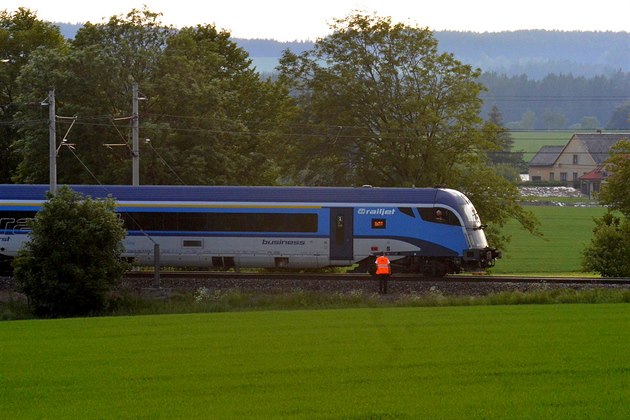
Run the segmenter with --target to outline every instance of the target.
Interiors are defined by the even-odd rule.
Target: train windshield
[[[482,227],[480,218],[475,208],[469,199],[463,194],[459,193],[457,199],[461,216],[464,218],[464,224],[467,230],[467,239],[471,248],[484,248],[488,246],[486,237]]]
[[[476,210],[473,205],[468,198],[464,194],[459,194],[459,201],[460,206],[461,214],[464,218],[464,223],[467,228],[471,228],[478,229],[481,225],[481,221],[479,216]]]

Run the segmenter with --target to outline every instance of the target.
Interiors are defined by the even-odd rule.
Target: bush
[[[613,213],[609,212],[599,219],[595,219],[596,226],[593,230],[594,235],[590,245],[582,253],[584,270],[598,273],[605,277],[626,277],[630,276],[630,223],[626,217],[617,217]]]
[[[29,240],[24,249],[19,252],[14,262],[14,274],[18,289],[28,297],[29,304],[35,315],[49,317],[86,315],[101,310],[104,305],[107,292],[119,283],[127,265],[121,260],[122,242],[126,233],[121,220],[115,215],[115,202],[111,199],[97,201],[85,197],[63,186],[56,195],[48,195],[49,201],[45,203],[30,224],[31,231]]]

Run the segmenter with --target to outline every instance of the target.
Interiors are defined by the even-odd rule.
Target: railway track
[[[235,289],[253,293],[285,293],[309,291],[329,293],[377,293],[378,285],[374,277],[366,274],[294,273],[257,273],[213,272],[204,271],[200,272],[161,272],[158,280],[152,272],[134,272],[128,273],[124,286],[136,289],[142,289],[151,293],[162,290],[195,291],[203,288],[216,291]],[[517,276],[465,275],[452,275],[441,278],[429,278],[412,275],[397,274],[392,276],[388,289],[390,297],[416,295],[482,296],[506,292],[530,292],[566,289],[591,289],[595,288],[622,289],[630,288],[630,278],[610,278]]]
[[[160,280],[216,280],[247,281],[256,280],[260,281],[271,280],[300,281],[344,282],[359,281],[368,281],[374,278],[369,275],[357,273],[336,274],[328,273],[287,273],[218,272],[206,271],[166,271],[159,273]],[[449,275],[445,277],[424,277],[412,274],[396,274],[391,277],[391,282],[425,282],[448,283],[514,283],[535,284],[539,283],[560,284],[619,285],[630,285],[630,278],[609,278],[575,277],[529,276],[485,275],[476,274],[468,275]],[[128,281],[153,279],[157,278],[153,271],[131,271],[125,276]]]
[[[239,290],[249,293],[287,293],[307,291],[329,293],[377,293],[378,285],[374,277],[364,274],[296,273],[257,273],[168,271],[160,273],[159,279],[152,271],[135,271],[127,273],[121,286],[123,289],[135,291],[141,295],[163,298],[173,292],[193,292],[203,288],[215,291]],[[620,289],[630,289],[630,278],[545,277],[537,276],[452,275],[442,278],[429,278],[398,274],[391,277],[387,293],[390,297],[416,295],[482,296],[505,292],[530,292],[566,289],[591,289],[595,288]],[[11,277],[0,277],[0,299],[5,295],[13,293],[15,285]]]

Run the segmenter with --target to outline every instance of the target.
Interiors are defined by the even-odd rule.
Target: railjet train
[[[500,254],[497,250],[488,246],[481,222],[473,205],[463,193],[451,189],[433,188],[402,188],[270,187],[171,186],[97,186],[75,185],[71,189],[93,198],[113,197],[117,202],[117,210],[128,232],[124,245],[124,256],[141,265],[153,265],[155,244],[159,244],[161,264],[165,266],[224,268],[234,267],[285,268],[313,268],[356,265],[357,271],[368,271],[373,265],[374,255],[384,252],[391,258],[394,272],[415,272],[433,276],[492,267]],[[0,258],[13,258],[28,238],[27,220],[32,218],[46,199],[47,185],[1,185],[0,190]]]

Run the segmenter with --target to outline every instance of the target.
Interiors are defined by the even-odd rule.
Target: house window
[[[578,164],[578,156],[579,155],[575,154],[573,156],[573,164]]]
[[[573,181],[576,182],[578,181],[578,173],[574,172],[573,175]]]
[[[567,173],[560,173],[560,180],[563,181],[567,181],[568,178]]]
[[[554,172],[550,172],[549,175],[549,181],[553,181],[555,180],[555,176]]]
[[[541,176],[532,176],[532,182],[540,182],[541,180]]]

